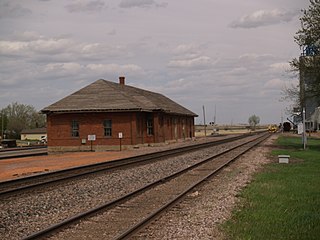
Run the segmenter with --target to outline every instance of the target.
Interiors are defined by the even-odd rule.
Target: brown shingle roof
[[[198,116],[196,114],[187,109],[168,98],[160,94],[145,90],[100,79],[72,94],[49,106],[41,110],[42,113],[59,112],[80,112],[84,111],[88,112],[99,111],[107,112],[114,111],[163,111],[169,113],[194,116]]]
[[[21,131],[21,134],[46,134],[47,132],[46,128],[35,128],[33,129],[25,129]]]

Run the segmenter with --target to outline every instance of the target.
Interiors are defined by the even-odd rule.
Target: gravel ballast
[[[78,180],[71,181],[64,185],[52,186],[45,189],[30,192],[30,193],[5,198],[0,200],[1,215],[0,236],[4,239],[19,239],[33,232],[83,211],[94,207],[140,187],[145,184],[156,180],[185,167],[193,162],[197,162],[199,158],[203,158],[213,152],[217,153],[226,147],[216,146],[209,150],[187,154],[187,155],[171,158],[170,161],[158,162],[129,169],[119,171],[115,171],[107,174],[100,174],[93,177],[88,176]],[[214,191],[219,191],[213,196],[209,197],[215,207],[210,205],[205,211],[200,209],[195,212],[181,211],[173,211],[174,215],[170,217],[170,221],[164,220],[165,224],[161,224],[161,231],[157,231],[157,225],[151,225],[149,229],[140,236],[155,239],[178,239],[173,236],[193,236],[191,232],[193,225],[200,226],[194,230],[197,237],[200,234],[196,231],[205,232],[209,228],[213,235],[220,235],[211,228],[217,223],[226,218],[225,210],[231,208],[234,204],[236,198],[232,196],[248,182],[250,181],[250,176],[263,162],[265,149],[261,151],[262,147],[258,147],[255,151],[248,153],[251,154],[258,150],[259,152],[248,158],[249,163],[245,164],[243,158],[240,159],[242,165],[234,169],[240,175],[235,181],[227,176],[237,175],[233,171],[225,170],[220,174],[224,180],[213,180]],[[208,213],[209,208],[220,214],[211,221],[201,220],[200,214]],[[185,199],[196,199],[196,202],[206,201],[197,198],[205,198],[206,195],[199,190]],[[183,218],[179,220],[179,216],[174,216],[177,214],[183,214]],[[229,181],[229,185],[225,187],[219,186],[225,184]],[[185,225],[183,220],[187,220],[190,224]],[[259,155],[258,160],[255,155]],[[200,205],[205,206],[204,202]],[[159,221],[166,216],[165,214]]]
[[[228,239],[220,228],[221,224],[231,217],[232,211],[239,201],[238,196],[241,190],[251,182],[253,175],[263,168],[263,165],[272,161],[268,156],[272,145],[277,136],[273,134],[269,139],[257,147],[250,151],[226,168],[221,171],[218,176],[211,180],[205,185],[197,189],[185,199],[163,215],[148,227],[131,239],[189,239],[198,240],[208,239],[223,240]]]

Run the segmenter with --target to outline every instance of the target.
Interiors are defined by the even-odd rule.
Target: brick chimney
[[[121,85],[125,85],[125,77],[124,76],[120,76],[119,79],[119,84]]]

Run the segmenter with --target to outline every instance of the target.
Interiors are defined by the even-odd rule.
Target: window
[[[159,118],[159,125],[162,127],[164,123],[164,118],[162,114]]]
[[[71,133],[72,137],[79,137],[79,122],[75,120],[72,120],[71,127]]]
[[[103,124],[104,128],[104,136],[108,136],[111,137],[112,135],[112,121],[110,120],[104,120]]]
[[[147,121],[147,135],[153,135],[153,119],[148,118]]]

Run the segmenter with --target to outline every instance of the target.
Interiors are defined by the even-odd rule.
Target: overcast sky
[[[120,75],[127,77],[125,84],[161,93],[198,114],[197,123],[203,122],[201,106],[205,105],[207,122],[213,121],[215,105],[217,123],[235,124],[248,122],[248,118],[254,114],[258,115],[263,123],[280,123],[281,113],[290,103],[280,102],[282,88],[298,81],[288,73],[290,59],[300,56],[300,50],[293,38],[300,26],[301,9],[308,8],[309,0],[171,0],[70,0],[0,0],[0,109],[13,102],[33,105],[38,111],[100,78],[117,82]]]

